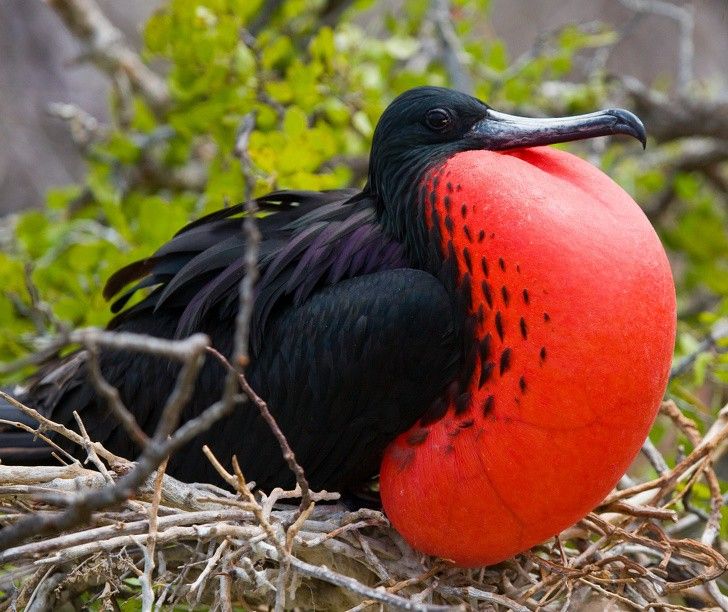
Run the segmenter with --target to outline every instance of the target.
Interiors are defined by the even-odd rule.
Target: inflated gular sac
[[[470,292],[473,311],[481,307],[475,339],[482,345],[470,383],[467,410],[458,409],[455,399],[442,419],[402,434],[387,450],[381,468],[381,493],[386,512],[394,525],[416,549],[470,566],[499,562],[556,534],[591,511],[615,485],[637,453],[655,417],[667,383],[675,332],[675,293],[668,260],[656,234],[637,204],[603,172],[571,154],[545,147],[504,152],[472,151],[456,154],[427,178],[427,191],[436,193],[424,203],[430,224],[439,223],[443,254],[449,242],[460,246],[455,250],[462,289]]]

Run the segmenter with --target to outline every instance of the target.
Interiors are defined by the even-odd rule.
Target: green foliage
[[[27,212],[12,221],[13,238],[0,258],[0,362],[26,355],[48,324],[31,317],[31,283],[57,319],[73,326],[103,325],[111,315],[101,293],[105,281],[116,268],[149,254],[188,220],[242,198],[246,186],[234,148],[237,129],[246,113],[256,113],[256,125],[248,145],[255,172],[254,195],[279,187],[324,189],[362,183],[362,165],[378,117],[392,97],[414,85],[451,83],[426,3],[407,0],[404,13],[358,0],[341,17],[330,19],[325,1],[285,0],[272,15],[263,15],[270,4],[257,0],[171,0],[145,24],[142,57],[165,69],[172,102],[164,109],[151,108],[142,97],[112,98],[112,123],[96,137],[87,150],[87,173],[83,184],[52,189],[42,212]],[[681,317],[677,357],[692,352],[718,318],[728,316],[728,239],[725,198],[701,173],[666,172],[660,164],[649,165],[622,144],[613,143],[603,150],[592,144],[581,145],[651,213],[674,263]],[[516,58],[486,29],[488,1],[452,1],[452,26],[461,46],[457,54],[476,94],[498,108],[519,112],[553,114],[583,112],[611,104],[612,89],[598,69],[583,83],[566,82],[581,53],[615,43],[615,34],[607,28],[570,26],[543,38],[531,53]],[[690,397],[702,396],[709,413],[719,407],[728,377],[728,356],[705,352],[672,389],[686,406]],[[677,204],[665,212],[648,209],[666,193],[672,193]]]

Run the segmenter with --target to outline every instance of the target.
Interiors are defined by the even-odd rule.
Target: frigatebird
[[[262,237],[250,334],[252,359],[246,373],[254,390],[266,400],[314,489],[352,490],[381,470],[381,497],[392,522],[416,548],[470,565],[496,562],[550,536],[590,511],[617,481],[643,442],[665,388],[675,329],[675,299],[669,264],[654,232],[632,199],[595,167],[571,155],[542,145],[616,134],[646,139],[641,121],[627,110],[613,109],[567,118],[522,118],[498,112],[476,98],[446,88],[420,87],[401,94],[384,112],[374,132],[367,182],[362,190],[277,191],[256,200],[266,215],[257,221]],[[108,328],[174,339],[203,331],[222,354],[231,356],[239,284],[245,273],[244,205],[228,207],[190,223],[151,256],[115,272],[104,289],[116,314]],[[169,461],[167,471],[181,480],[218,482],[218,475],[200,451],[205,443],[225,462],[236,454],[246,476],[264,489],[295,484],[276,441],[254,406],[244,405]],[[18,398],[72,428],[77,410],[91,437],[115,453],[132,459],[140,451],[89,384],[84,353],[77,353],[37,378]],[[153,432],[179,367],[160,357],[110,350],[101,352],[101,370],[146,432]],[[221,396],[226,371],[217,361],[207,360],[182,419],[192,418]],[[47,452],[25,434],[5,433],[0,445],[39,455]],[[142,300],[129,306],[130,297],[146,291]]]

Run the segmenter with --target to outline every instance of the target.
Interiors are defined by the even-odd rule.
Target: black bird
[[[374,134],[367,185],[362,189],[321,192],[277,191],[256,200],[260,209],[272,213],[257,221],[262,237],[251,331],[251,363],[246,372],[252,387],[267,401],[314,489],[347,490],[376,475],[385,446],[419,420],[423,425],[441,418],[452,399],[467,404],[467,390],[483,343],[474,338],[473,305],[462,290],[462,262],[449,255],[439,228],[427,224],[425,174],[459,152],[476,149],[506,149],[619,133],[645,138],[640,122],[626,111],[608,111],[561,121],[519,120],[496,112],[476,98],[444,88],[422,87],[403,93],[384,112]],[[152,256],[122,268],[109,279],[104,295],[114,297],[111,329],[174,339],[204,331],[218,350],[230,358],[239,284],[244,274],[245,239],[241,227],[243,204],[212,213],[186,226]],[[276,441],[254,407],[245,404],[170,460],[167,472],[184,481],[220,481],[200,450],[205,443],[226,463],[236,454],[245,474],[263,489],[295,484]],[[54,420],[74,428],[73,411],[78,411],[91,437],[119,455],[134,458],[140,451],[108,410],[88,380],[84,351],[43,370],[17,397]],[[103,349],[100,359],[102,375],[114,386],[145,432],[152,433],[180,366],[160,357]],[[211,358],[202,369],[193,397],[182,413],[182,421],[192,418],[221,396],[226,370]],[[49,450],[26,434],[7,430],[0,434],[2,462],[50,460]],[[127,308],[129,298],[142,289],[150,292],[141,302]],[[4,406],[0,417],[20,419],[14,409]]]

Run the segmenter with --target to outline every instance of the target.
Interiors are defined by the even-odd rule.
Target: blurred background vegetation
[[[20,379],[34,367],[15,368],[13,363],[42,348],[50,337],[68,327],[105,324],[111,314],[100,292],[107,277],[120,266],[150,254],[187,221],[242,198],[247,188],[234,150],[237,131],[246,114],[256,115],[248,149],[255,173],[255,196],[279,187],[321,189],[363,184],[373,127],[388,102],[404,89],[423,84],[449,85],[472,93],[500,110],[535,116],[577,113],[618,105],[633,109],[645,120],[650,138],[645,154],[633,142],[597,140],[567,147],[600,166],[635,197],[658,230],[671,259],[677,287],[680,320],[673,381],[668,394],[704,429],[728,400],[728,324],[728,100],[725,81],[707,75],[695,57],[695,18],[701,5],[653,0],[621,0],[618,24],[591,19],[569,23],[521,40],[516,54],[493,31],[489,1],[450,0],[381,2],[358,0],[170,0],[159,5],[144,24],[139,49],[89,0],[49,0],[66,29],[78,39],[82,53],[74,61],[88,62],[109,78],[108,106],[101,119],[60,98],[47,112],[85,162],[81,181],[50,188],[43,203],[17,197],[11,208],[34,208],[3,217],[0,225],[0,360],[5,382]],[[645,20],[656,17],[669,23],[675,35],[649,41],[659,55],[675,58],[668,72],[635,75],[621,46]],[[703,31],[728,33],[728,11],[719,1]],[[24,171],[43,185],[49,170],[31,159]],[[24,178],[20,172],[4,178],[2,197]],[[659,421],[652,438],[666,448],[676,448],[675,440],[665,441]],[[697,486],[692,499],[700,506],[708,495]],[[520,18],[528,31],[528,3],[521,3]],[[7,103],[0,110],[0,124],[13,114]],[[49,152],[63,160],[69,149],[58,148]],[[56,63],[74,58],[51,58]]]

